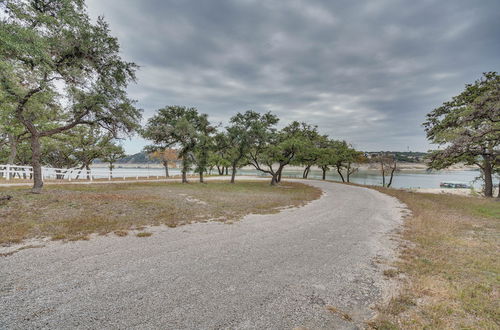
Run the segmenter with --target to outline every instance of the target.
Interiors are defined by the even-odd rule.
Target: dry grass
[[[326,305],[325,308],[332,313],[335,314],[346,321],[352,321],[352,317],[348,314],[342,311],[335,307],[330,305]]]
[[[135,235],[138,237],[148,237],[152,236],[152,233],[148,232],[140,232]]]
[[[138,183],[80,185],[47,185],[43,193],[39,195],[29,193],[29,187],[0,187],[0,194],[7,193],[15,198],[0,207],[0,245],[18,243],[25,239],[39,237],[49,237],[56,240],[88,239],[88,235],[93,233],[104,234],[113,232],[119,236],[124,236],[129,229],[142,230],[149,225],[165,225],[173,227],[194,222],[205,222],[215,219],[222,222],[231,222],[237,220],[250,213],[257,213],[261,214],[278,212],[281,207],[301,205],[319,197],[321,193],[319,189],[297,183],[285,183],[277,187],[272,187],[266,182],[250,182],[246,181],[233,184],[222,182],[211,182],[207,184],[192,183],[188,184],[155,182]]]
[[[394,265],[397,269],[386,276],[396,276],[400,271],[403,275],[401,293],[384,306],[380,306],[378,318],[369,325],[377,329],[500,329],[499,283],[500,279],[500,200],[444,195],[414,193],[399,190],[378,188],[380,191],[398,198],[411,209],[412,215],[406,219],[402,235],[410,244],[402,247],[400,260]]]

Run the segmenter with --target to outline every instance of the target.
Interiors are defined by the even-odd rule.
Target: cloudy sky
[[[138,100],[146,118],[165,105],[196,106],[201,112],[208,113],[214,122],[225,122],[236,112],[251,109],[258,111],[271,111],[280,116],[282,126],[293,120],[305,121],[319,126],[320,131],[336,138],[345,139],[361,150],[401,150],[424,151],[429,148],[421,125],[426,113],[461,91],[465,83],[472,82],[486,71],[500,71],[500,0],[443,0],[429,1],[369,0],[365,1],[225,0],[87,0],[88,10],[92,16],[103,15],[110,24],[113,35],[119,38],[124,58],[139,64],[138,83],[129,88],[131,97]],[[146,142],[137,137],[124,143],[128,153],[138,152]]]

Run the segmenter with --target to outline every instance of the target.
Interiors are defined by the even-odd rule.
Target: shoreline
[[[116,163],[114,169],[126,168],[155,169],[164,169],[163,165],[159,163]],[[402,162],[398,164],[398,171],[402,172],[411,171],[427,172],[428,167],[426,163],[412,163]],[[476,171],[480,169],[476,166],[472,166],[460,164],[454,165],[442,170],[431,170],[431,173],[446,171]],[[358,171],[379,171],[378,164],[355,164],[354,167],[358,167]],[[303,166],[292,166],[290,165],[285,167],[285,171],[303,171],[305,167]],[[91,168],[108,168],[108,164],[104,163],[91,164]],[[247,166],[240,168],[240,170],[255,170],[253,166]],[[312,166],[310,171],[322,171],[318,166]],[[179,167],[169,167],[169,169],[179,170]]]

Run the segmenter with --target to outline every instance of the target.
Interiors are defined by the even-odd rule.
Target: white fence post
[[[83,180],[94,181],[95,178],[107,178],[111,181],[114,178],[119,179],[123,178],[123,180],[132,179],[140,180],[141,178],[148,179],[159,178],[163,176],[158,173],[153,173],[149,170],[143,169],[130,170],[126,169],[117,170],[116,172],[112,170],[101,168],[92,169],[88,170],[79,168],[62,168],[42,167],[42,180],[52,179],[55,175],[56,179],[60,174],[62,179],[71,182],[78,178]],[[33,170],[31,166],[7,164],[0,164],[0,178],[11,181],[25,178],[33,180]],[[180,176],[176,174],[175,177]]]

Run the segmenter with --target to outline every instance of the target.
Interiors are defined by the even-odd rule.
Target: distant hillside
[[[133,164],[154,163],[160,163],[159,159],[150,158],[148,154],[145,152],[141,152],[131,155],[129,155],[121,159],[116,163],[121,164],[125,164],[129,163]]]
[[[374,156],[381,153],[386,153],[395,155],[397,161],[402,162],[416,163],[420,163],[424,161],[424,157],[428,154],[424,152],[411,152],[389,151],[380,151],[378,152],[366,152],[367,155]]]
[[[157,164],[161,163],[159,159],[150,158],[146,152],[141,152],[131,155],[129,155],[117,161],[116,164],[144,164],[148,163],[153,164]],[[93,162],[96,164],[102,163],[102,161],[98,159]]]

